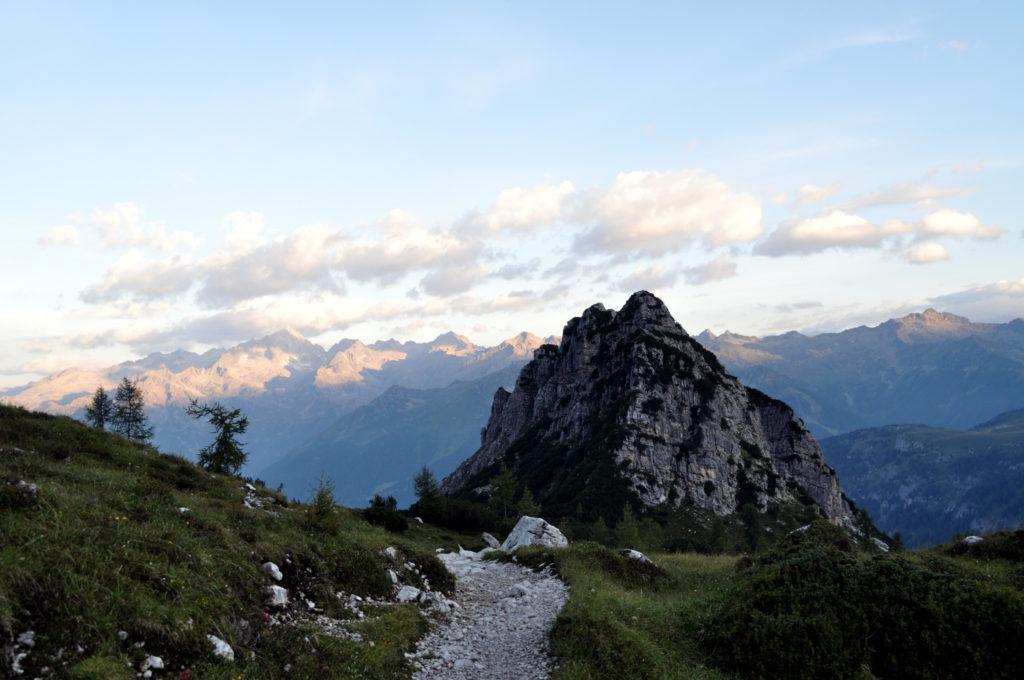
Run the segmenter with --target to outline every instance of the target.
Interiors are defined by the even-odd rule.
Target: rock
[[[125,630],[121,630],[117,632],[117,636],[119,640],[123,642],[127,640],[128,636],[128,634]]]
[[[34,631],[28,630],[18,636],[16,642],[18,646],[29,647],[33,647],[35,640],[34,641],[35,636]]]
[[[153,655],[150,655],[145,658],[140,666],[140,671],[145,672],[151,670],[160,670],[164,668],[164,663],[161,657]]]
[[[527,596],[530,591],[524,583],[520,582],[513,585],[504,595],[505,598],[521,598]]]
[[[984,541],[983,537],[975,535],[970,535],[962,539],[961,543],[968,545],[973,545]]]
[[[810,528],[810,524],[809,524],[798,527],[790,532],[789,531],[789,535],[793,535],[793,534],[806,532]]]
[[[207,635],[207,638],[213,647],[213,654],[217,657],[229,661],[234,661],[235,657],[234,652],[230,645],[226,642],[218,637],[213,635]]]
[[[35,498],[38,494],[38,486],[34,483],[30,483],[20,479],[16,486],[17,489],[21,494],[30,498]]]
[[[392,546],[387,546],[381,553],[390,560],[394,561],[398,561],[398,554],[396,548]]]
[[[264,589],[266,605],[271,608],[283,608],[287,606],[289,601],[287,589],[276,585],[271,585]]]
[[[392,569],[388,569],[387,571],[389,578],[393,584],[398,585],[399,581],[397,573]]]
[[[886,553],[890,551],[889,545],[879,539],[875,537],[871,537],[870,540],[875,547],[881,551]]]
[[[186,513],[190,512],[190,508],[186,507],[179,507],[178,510],[180,514],[186,514]]]
[[[403,585],[399,590],[395,596],[396,601],[401,602],[412,602],[417,600],[422,592],[419,589],[413,586],[407,585]]]
[[[486,545],[486,546],[497,549],[500,548],[501,544],[494,536],[489,533],[485,532],[481,534],[482,541],[483,539]]]
[[[262,564],[262,570],[276,581],[280,582],[283,578],[283,575],[280,569],[275,563],[269,561]]]
[[[809,497],[830,521],[858,535],[858,514],[843,494],[836,474],[824,461],[821,447],[789,406],[743,384],[725,371],[718,359],[679,325],[661,300],[647,291],[638,291],[616,312],[595,304],[567,323],[559,345],[545,344],[536,349],[532,360],[522,368],[513,391],[497,389],[479,449],[441,482],[446,494],[465,493],[488,481],[484,476],[504,461],[520,480],[526,473],[512,454],[521,446],[540,453],[529,464],[550,469],[551,480],[569,476],[568,461],[591,457],[595,438],[613,443],[606,454],[615,467],[606,480],[646,508],[683,509],[688,503],[719,516],[734,516],[744,498],[762,512],[776,504],[797,504]],[[559,496],[560,488],[545,487],[544,496]]]
[[[639,551],[632,549],[619,550],[621,554],[630,559],[645,564],[654,566],[654,564],[646,555]]]
[[[421,591],[419,595],[418,600],[421,604],[443,614],[450,614],[451,608],[447,600],[441,594],[434,592],[425,592]]]
[[[417,523],[422,524],[424,523],[424,520],[418,516],[413,518]]]
[[[562,533],[555,527],[541,518],[530,517],[524,515],[519,520],[506,539],[501,545],[501,549],[507,552],[513,552],[518,548],[525,545],[539,545],[547,547],[564,547],[568,545],[568,541]]]

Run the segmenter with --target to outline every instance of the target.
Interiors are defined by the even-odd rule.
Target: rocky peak
[[[513,392],[499,390],[494,399],[490,420],[482,433],[481,448],[443,482],[446,493],[459,493],[485,485],[503,462],[532,490],[548,515],[569,515],[577,504],[603,506],[616,513],[627,503],[653,509],[677,510],[690,505],[722,515],[732,515],[748,504],[763,512],[778,504],[808,504],[833,522],[853,528],[856,512],[843,495],[834,472],[824,464],[820,447],[788,406],[746,387],[724,371],[717,358],[684,332],[661,300],[644,290],[633,295],[618,312],[595,304],[567,323],[559,346],[542,345],[521,372]]]

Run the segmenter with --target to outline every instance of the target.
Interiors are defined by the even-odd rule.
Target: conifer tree
[[[490,481],[491,490],[489,502],[491,508],[503,518],[507,518],[514,506],[513,502],[516,486],[514,477],[510,469],[502,462],[498,473]]]
[[[148,443],[153,435],[153,428],[148,426],[148,418],[145,412],[143,395],[136,382],[125,377],[118,386],[115,396],[111,421],[112,429],[135,443]]]
[[[247,458],[247,454],[242,449],[243,444],[236,438],[245,432],[249,424],[248,420],[239,409],[228,409],[219,403],[211,405],[201,404],[193,397],[185,412],[194,419],[207,418],[214,429],[215,439],[213,443],[199,451],[199,465],[212,472],[223,474],[238,475]]]
[[[540,506],[535,501],[533,495],[529,487],[525,487],[522,495],[516,507],[517,511],[521,516],[523,515],[536,517],[540,514],[541,510]]]
[[[95,391],[90,405],[86,407],[85,416],[88,423],[101,430],[106,429],[107,424],[111,422],[114,411],[114,406],[108,394],[104,388],[100,385]]]
[[[438,498],[441,494],[440,487],[433,473],[426,465],[421,470],[414,478],[414,492],[418,499],[423,502],[429,502]]]

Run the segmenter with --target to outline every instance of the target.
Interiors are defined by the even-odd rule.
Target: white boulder
[[[264,588],[265,598],[265,603],[272,608],[285,608],[288,604],[288,592],[285,588],[275,585],[271,585]]]
[[[398,557],[398,553],[395,547],[389,546],[383,550],[382,554],[390,560],[397,561]]]
[[[489,533],[484,532],[481,536],[487,547],[498,549],[500,548],[501,544],[494,536]]]
[[[164,668],[164,663],[161,657],[150,655],[145,658],[140,666],[140,670],[143,672],[150,670],[159,670]]]
[[[975,535],[970,535],[962,539],[961,543],[968,545],[973,545],[984,541],[983,537]]]
[[[630,559],[634,560],[643,564],[654,565],[654,563],[642,552],[632,549],[625,549],[620,551],[620,554]]]
[[[871,537],[871,543],[881,551],[886,553],[890,551],[889,545],[879,539],[875,537]]]
[[[512,552],[522,546],[529,545],[539,545],[547,547],[564,547],[568,545],[568,541],[565,537],[556,527],[542,519],[523,515],[519,520],[506,539],[501,545],[501,549],[507,552]]]
[[[275,563],[269,561],[262,564],[262,570],[276,581],[280,582],[283,578],[281,570]]]
[[[225,641],[214,635],[207,635],[207,638],[213,647],[213,652],[216,657],[229,661],[234,661],[234,652],[230,645]]]

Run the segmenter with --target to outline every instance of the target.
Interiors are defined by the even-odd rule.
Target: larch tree
[[[136,382],[124,377],[118,387],[115,394],[111,422],[112,429],[134,442],[144,444],[149,442],[153,435],[153,428],[148,425],[148,417],[145,412],[145,407],[143,395]]]
[[[86,407],[85,414],[86,421],[91,425],[102,430],[111,422],[114,412],[114,405],[108,394],[104,388],[100,386],[95,391],[90,405]]]
[[[239,409],[229,409],[218,403],[210,404],[201,404],[193,397],[185,412],[194,419],[206,418],[214,428],[215,439],[212,444],[202,449],[199,454],[199,465],[212,472],[237,476],[248,457],[242,448],[243,444],[237,438],[247,430],[249,422]]]

